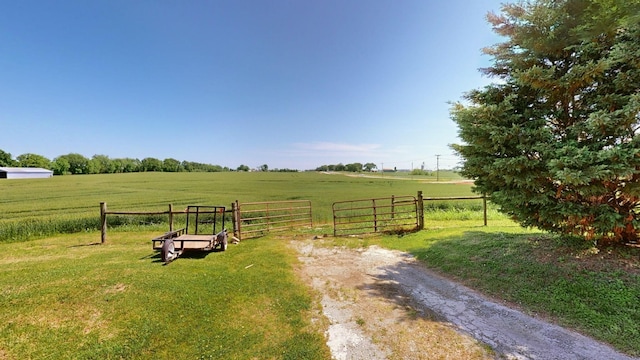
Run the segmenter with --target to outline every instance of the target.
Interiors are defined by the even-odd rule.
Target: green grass
[[[432,222],[429,230],[402,236],[387,236],[378,240],[382,246],[410,252],[430,267],[481,292],[510,303],[529,313],[549,318],[562,325],[572,328],[615,347],[634,356],[640,355],[640,345],[637,340],[640,334],[640,248],[610,248],[600,252],[581,240],[562,239],[496,221],[490,227],[470,226],[461,221],[455,226],[447,222],[446,226],[438,226],[438,222]]]
[[[58,234],[99,229],[99,202],[106,202],[110,211],[167,211],[169,204],[173,204],[175,209],[181,209],[189,205],[220,205],[230,207],[233,201],[250,202],[292,200],[308,200],[312,201],[313,219],[314,224],[330,223],[332,219],[331,204],[338,201],[409,195],[416,196],[418,191],[423,191],[424,197],[455,196],[471,195],[471,185],[465,184],[437,183],[402,179],[386,175],[370,177],[335,174],[331,175],[312,172],[298,173],[249,173],[223,172],[219,173],[142,173],[58,176],[48,179],[0,180],[0,186],[3,195],[0,199],[0,241],[19,241]],[[152,225],[165,221],[162,217],[117,217],[109,216],[110,226],[121,225],[135,226]],[[462,201],[458,205],[427,202],[427,209],[442,210],[454,206],[464,209],[471,207],[478,209],[479,201]]]
[[[100,235],[95,232],[58,237],[15,244],[0,244],[0,357],[4,359],[170,359],[177,358],[200,359],[264,359],[330,359],[322,333],[310,324],[312,300],[306,287],[296,279],[292,266],[296,258],[283,242],[266,239],[233,245],[225,252],[200,253],[182,257],[165,267],[151,249],[149,239],[157,233],[136,232],[111,234],[107,245],[96,245]]]
[[[191,205],[229,205],[232,201],[311,200],[316,228],[303,230],[304,237],[331,233],[331,204],[336,201],[417,194],[420,189],[426,197],[471,195],[470,186],[385,177],[354,177],[309,173],[142,173],[134,174],[67,176],[41,180],[1,180],[0,210],[0,359],[35,358],[196,358],[274,359],[329,358],[321,331],[311,324],[312,296],[309,289],[298,281],[293,272],[297,257],[281,242],[258,239],[231,246],[228,252],[181,258],[168,266],[162,266],[151,250],[150,239],[168,228],[161,218],[114,218],[118,228],[110,228],[108,244],[98,245],[99,202],[106,201],[111,210],[163,211],[171,202],[177,209]],[[479,291],[592,336],[634,356],[640,355],[640,301],[640,248],[613,248],[597,251],[584,242],[560,239],[522,228],[505,219],[493,206],[489,210],[489,227],[483,227],[480,200],[450,202],[426,202],[425,231],[410,234],[334,239],[334,244],[355,247],[377,244],[413,253],[428,266]],[[77,233],[18,243],[7,242],[67,232]]]

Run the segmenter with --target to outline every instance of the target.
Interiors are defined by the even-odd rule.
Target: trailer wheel
[[[228,235],[227,237],[226,229],[220,232],[221,233],[216,234],[216,241],[219,246],[221,251],[226,251],[227,247],[228,239],[227,241]]]
[[[175,252],[175,248],[174,243],[172,239],[168,239],[163,242],[163,244],[161,252],[162,261],[166,263],[170,262],[171,261],[176,258]]]

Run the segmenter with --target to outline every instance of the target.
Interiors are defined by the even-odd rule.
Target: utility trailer
[[[219,248],[222,251],[226,251],[228,242],[228,237],[224,222],[225,206],[207,206],[193,205],[186,208],[186,224],[185,228],[167,232],[164,234],[152,239],[152,246],[154,250],[161,252],[161,258],[164,263],[168,263],[174,260],[186,251],[212,251]],[[217,229],[221,229],[218,233]]]

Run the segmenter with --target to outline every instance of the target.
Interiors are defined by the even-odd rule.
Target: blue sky
[[[33,152],[51,158],[74,152],[89,158],[96,154],[119,157],[189,160],[235,168],[242,164],[255,167],[265,164],[272,168],[312,169],[325,164],[371,162],[386,167],[435,169],[438,154],[440,168],[455,167],[457,160],[448,145],[458,142],[456,125],[449,118],[449,102],[458,101],[465,92],[491,82],[477,71],[491,60],[480,49],[500,41],[484,18],[488,11],[499,12],[500,1],[452,0],[337,0],[303,1],[284,0],[188,1],[166,0],[22,0],[4,1],[0,13],[0,149],[15,156]]]

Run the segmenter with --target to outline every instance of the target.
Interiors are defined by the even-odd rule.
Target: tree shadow
[[[427,296],[431,290],[426,290],[411,288],[412,284],[442,291],[446,288],[462,288],[469,286],[461,280],[457,280],[442,274],[436,269],[427,268],[428,259],[459,250],[452,250],[453,246],[466,248],[465,252],[470,254],[467,261],[474,261],[473,257],[474,247],[479,246],[476,240],[485,238],[489,236],[500,238],[500,242],[534,237],[543,235],[535,233],[522,233],[514,234],[510,233],[474,231],[467,231],[459,235],[450,236],[431,242],[425,242],[425,246],[411,248],[409,252],[404,252],[400,261],[392,265],[384,265],[377,267],[375,273],[368,274],[374,283],[366,283],[356,287],[372,296],[383,298],[397,306],[409,310],[405,320],[411,320],[418,316],[433,321],[447,321],[443,316],[434,311],[421,300],[415,298]],[[469,287],[468,291],[476,292]]]
[[[100,242],[96,242],[87,244],[82,244],[72,245],[67,248],[73,248],[82,247],[93,246],[102,245],[102,243]]]

